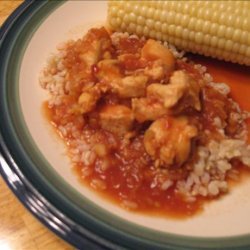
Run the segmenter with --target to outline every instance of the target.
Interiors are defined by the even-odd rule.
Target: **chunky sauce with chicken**
[[[128,209],[135,211],[184,217],[199,211],[203,202],[228,191],[227,180],[240,169],[236,166],[247,165],[245,144],[239,142],[243,151],[242,155],[220,156],[221,167],[215,167],[212,157],[213,148],[236,143],[245,136],[241,132],[247,130],[243,113],[231,98],[229,93],[222,93],[212,86],[203,71],[192,62],[176,58],[169,49],[156,41],[140,39],[136,37],[123,35],[111,37],[105,29],[91,29],[84,38],[74,42],[69,42],[63,50],[64,54],[61,60],[61,66],[65,72],[64,76],[63,95],[52,103],[48,102],[49,118],[66,142],[75,170],[82,181],[109,199]],[[219,77],[220,71],[216,66],[208,65],[212,72]],[[227,77],[227,72],[224,72],[225,79],[234,87],[239,83]],[[243,81],[248,82],[250,78],[248,71],[241,73]],[[201,167],[201,158],[209,161],[209,168]],[[51,71],[57,72],[58,68],[54,69],[52,64]],[[250,110],[250,106],[244,103],[246,109]],[[233,74],[238,75],[237,68]],[[242,92],[248,87],[244,85]],[[224,71],[224,65],[219,66]],[[227,159],[229,165],[224,163]],[[211,148],[207,152],[206,147]]]

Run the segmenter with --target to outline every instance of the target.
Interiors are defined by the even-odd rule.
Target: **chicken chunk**
[[[168,80],[168,78],[166,74],[166,69],[165,65],[160,61],[162,60],[158,60],[153,63],[153,64],[149,66],[144,69],[144,74],[149,77],[151,81],[157,81],[159,82],[163,80]]]
[[[110,59],[106,59],[101,61],[98,63],[98,71],[96,74],[96,76],[101,83],[105,83],[107,87],[112,92],[116,93],[122,98],[136,97],[143,96],[145,93],[146,84],[148,79],[148,77],[143,75],[134,75],[123,77],[120,71],[119,64],[118,66],[119,61],[118,60]]]
[[[120,70],[118,65],[119,61],[115,59],[104,59],[106,60],[102,60],[97,64],[98,70],[96,74],[96,76],[100,82],[109,84],[114,81],[121,78],[121,75]]]
[[[139,56],[141,55],[136,53],[136,54],[126,53],[128,54],[123,54],[118,56],[118,59],[122,68],[126,71],[128,72],[133,71],[139,70],[145,68],[147,65],[147,61]]]
[[[194,107],[198,112],[201,108],[199,93],[200,93],[200,88],[199,84],[186,73],[183,71],[175,71],[173,75],[171,76],[169,85],[157,84],[152,84],[147,87],[147,96],[158,100],[162,102],[165,108],[169,109],[172,108],[179,103],[180,100],[183,99],[181,103],[185,109],[187,106]],[[177,110],[181,110],[179,106]]]
[[[127,107],[128,106],[120,105],[105,105],[101,110],[99,114],[100,124],[102,128],[115,134],[121,136],[123,135],[131,129],[133,125],[134,117],[132,110]]]
[[[202,110],[201,109],[200,94],[201,87],[199,83],[199,82],[194,79],[184,71],[180,70],[174,72],[170,79],[170,85],[177,86],[186,86],[186,90],[184,91],[183,92],[184,99],[182,103],[182,105],[192,107],[198,111]]]
[[[157,160],[159,159],[165,166],[169,166],[175,164],[179,166],[183,164],[188,158],[190,153],[191,147],[191,141],[197,134],[197,128],[194,126],[189,124],[187,117],[184,116],[176,118],[168,116],[157,120],[152,124],[146,132],[144,136],[144,145],[147,152],[153,159]]]
[[[144,58],[150,61],[154,61],[158,60],[158,62],[160,61],[165,68],[165,73],[169,75],[170,75],[173,70],[174,70],[175,64],[175,59],[171,51],[161,44],[155,40],[149,39],[143,47],[141,51],[141,55],[143,59]]]
[[[118,81],[113,82],[112,86],[115,93],[118,93],[119,97],[123,98],[127,98],[144,96],[146,91],[146,84],[148,79],[149,78],[143,75],[133,75],[131,76],[127,76]]]
[[[90,49],[80,54],[80,58],[85,62],[87,67],[89,68],[93,65],[97,63],[100,57],[101,49],[101,42],[96,40],[94,41],[93,41],[90,47]]]
[[[87,68],[89,68],[98,62],[101,58],[103,53],[108,50],[111,46],[111,40],[109,35],[106,29],[102,27],[97,29],[95,28],[91,29],[82,40],[82,45],[76,53],[80,54],[80,59],[84,61],[86,64]]]
[[[96,104],[99,99],[101,95],[101,91],[98,87],[98,85],[88,89],[81,94],[78,99],[79,110],[81,114],[84,114],[91,111],[95,108]]]
[[[159,101],[163,104],[165,108],[171,108],[175,105],[177,104],[177,103],[184,94],[187,89],[187,85],[181,82],[180,84],[171,84],[165,85],[156,83],[154,84],[149,85],[147,88],[147,96],[155,99]]]
[[[167,111],[165,107],[160,102],[146,98],[138,98],[140,99],[135,98],[133,99],[132,100],[132,109],[134,113],[135,117],[136,120],[141,123],[148,120],[153,121],[159,118],[165,114],[166,114]]]

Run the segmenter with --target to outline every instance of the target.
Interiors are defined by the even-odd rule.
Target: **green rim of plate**
[[[64,179],[59,176],[41,153],[38,147],[33,140],[28,130],[23,117],[20,103],[19,92],[19,81],[20,67],[24,53],[30,40],[43,21],[65,2],[63,1],[42,1],[38,4],[35,2],[29,6],[29,15],[21,14],[2,39],[0,45],[0,55],[1,59],[0,68],[0,112],[1,118],[0,129],[4,142],[11,153],[20,170],[27,179],[36,189],[40,194],[62,213],[79,225],[91,231],[107,240],[123,247],[137,249],[249,249],[250,245],[250,235],[246,235],[231,237],[210,238],[200,237],[190,237],[167,233],[160,232],[131,223],[104,210],[82,195],[68,184]]]

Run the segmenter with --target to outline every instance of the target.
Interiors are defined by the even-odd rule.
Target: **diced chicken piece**
[[[159,159],[165,166],[169,166],[175,164],[179,166],[183,164],[188,158],[190,153],[191,147],[191,141],[197,134],[197,130],[195,126],[189,124],[187,117],[182,116],[177,118],[171,117],[167,117],[161,118],[155,121],[149,128],[146,132],[144,136],[144,145],[147,152],[153,159],[157,160]]]
[[[73,41],[67,43],[66,49],[66,53],[62,61],[63,66],[68,69],[64,79],[71,81],[74,90],[78,91],[82,84],[82,82],[94,81],[93,76],[93,66],[102,58],[104,53],[108,51],[112,51],[111,40],[109,35],[105,28],[101,28],[97,29],[93,29],[89,30],[87,34],[83,38],[73,42]],[[70,88],[70,93],[73,88]]]
[[[168,78],[166,74],[166,69],[165,65],[160,61],[162,60],[156,60],[152,65],[145,68],[144,70],[144,74],[150,78],[150,80],[157,81],[165,80],[165,82]]]
[[[138,70],[145,68],[147,65],[147,60],[144,59],[140,57],[140,54],[123,54],[118,56],[118,59],[122,68],[125,70],[132,71]]]
[[[85,52],[81,54],[80,55],[80,59],[84,61],[85,62],[87,67],[89,68],[93,65],[97,63],[100,57],[101,49],[101,42],[96,40],[94,41],[93,41],[89,49]]]
[[[160,60],[165,67],[166,72],[169,76],[174,69],[175,65],[175,59],[171,51],[167,48],[155,40],[149,39],[143,47],[141,53],[142,58],[144,58],[150,61],[153,61]]]
[[[123,78],[119,81],[114,81],[112,85],[113,89],[114,92],[118,93],[119,97],[123,98],[136,97],[144,96],[146,91],[146,84],[148,79],[149,78],[143,75],[134,75],[132,76],[127,76]]]
[[[136,120],[141,123],[145,121],[150,120],[152,121],[157,119],[164,115],[167,111],[163,104],[157,101],[149,99],[150,98],[139,98],[141,99],[134,98],[136,99],[132,99],[132,109],[134,113],[135,117]]]
[[[159,84],[159,83],[150,84],[147,88],[147,97],[139,99],[132,99],[132,108],[134,112],[136,120],[139,122],[143,122],[147,120],[155,120],[166,114],[172,114],[174,109],[174,113],[179,113],[185,108],[189,107],[193,107],[197,110],[201,110],[201,106],[199,96],[200,88],[199,84],[192,79],[188,74],[183,71],[175,71],[168,85]]]
[[[91,29],[82,40],[82,43],[80,47],[77,51],[75,51],[78,55],[79,53],[79,58],[86,63],[86,67],[89,69],[101,59],[103,54],[110,48],[111,48],[111,40],[109,35],[106,29],[102,27],[97,29],[95,28]]]
[[[199,83],[199,82],[194,79],[184,71],[179,70],[174,72],[170,79],[170,85],[178,86],[180,85],[184,85],[186,86],[186,90],[184,93],[184,102],[185,106],[189,106],[193,107],[197,110],[199,111],[201,110],[200,93],[201,87]]]
[[[102,128],[115,134],[121,136],[128,132],[132,127],[134,119],[134,116],[132,110],[127,107],[123,105],[107,105],[102,108],[102,109],[99,114],[100,121],[100,125]]]
[[[95,108],[96,104],[100,97],[101,93],[101,92],[97,85],[93,87],[88,89],[79,96],[78,101],[79,109],[81,114],[83,114],[91,111]]]
[[[178,102],[187,90],[187,85],[182,82],[179,83],[181,84],[171,84],[165,85],[156,83],[154,84],[150,84],[147,88],[147,96],[155,99],[159,101],[163,104],[165,108],[171,108],[178,103]]]
[[[96,75],[96,76],[100,82],[109,84],[113,81],[121,78],[121,75],[120,70],[118,64],[119,61],[114,59],[104,59],[106,60],[99,61],[99,63],[97,65],[98,69]]]
[[[199,84],[186,73],[183,71],[175,71],[173,75],[171,76],[169,85],[156,84],[152,84],[147,87],[147,96],[158,100],[162,102],[165,108],[169,109],[172,108],[179,103],[180,100],[182,99],[181,103],[184,108],[188,107],[194,107],[198,112],[201,108],[200,99],[199,93],[200,95],[200,88]],[[179,111],[182,108],[177,107]]]
[[[148,79],[148,77],[143,75],[135,75],[127,76],[122,78],[122,73],[121,75],[120,69],[118,65],[119,61],[118,60],[110,59],[105,59],[107,60],[103,60],[98,63],[98,71],[96,75],[98,79],[101,83],[106,83],[106,85],[111,91],[116,93],[122,98],[136,97],[143,96],[145,93],[146,84]]]

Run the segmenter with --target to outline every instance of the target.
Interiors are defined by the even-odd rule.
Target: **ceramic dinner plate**
[[[81,37],[91,27],[105,24],[107,12],[107,1],[28,1],[23,4],[15,11],[1,28],[0,60],[0,138],[1,142],[0,171],[6,181],[12,190],[29,210],[41,221],[54,232],[78,248],[91,249],[106,248],[115,249],[119,248],[142,249],[250,249],[250,201],[247,197],[250,189],[250,181],[237,186],[231,194],[207,204],[203,212],[188,219],[180,220],[148,216],[129,212],[101,198],[79,182],[76,175],[72,172],[70,161],[67,157],[64,145],[58,138],[42,114],[41,104],[48,98],[47,94],[39,85],[39,73],[44,66],[49,55],[56,50],[56,46],[64,41]]]

